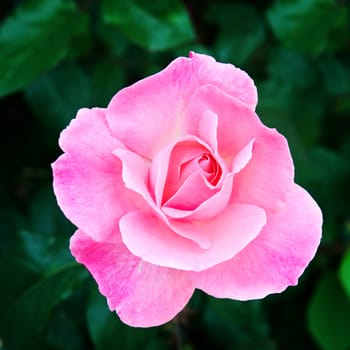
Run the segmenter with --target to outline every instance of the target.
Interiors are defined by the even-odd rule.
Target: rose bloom
[[[70,242],[70,249],[77,261],[85,265],[97,282],[100,292],[106,297],[110,310],[115,310],[123,322],[133,326],[146,327],[160,325],[170,320],[185,307],[196,288],[216,297],[243,300],[262,298],[271,293],[281,292],[290,285],[294,285],[315,253],[321,237],[322,216],[319,208],[309,194],[294,182],[294,167],[286,139],[274,129],[264,126],[254,111],[257,103],[257,90],[252,80],[246,73],[230,64],[217,63],[211,56],[191,53],[189,58],[179,57],[162,71],[120,91],[113,97],[107,108],[81,109],[71,123],[61,134],[59,144],[64,153],[53,164],[54,188],[58,203],[65,214],[78,228]]]

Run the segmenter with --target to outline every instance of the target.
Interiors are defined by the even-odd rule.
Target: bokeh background
[[[134,350],[194,349],[271,350],[350,350],[350,35],[349,2],[342,0],[211,1],[207,0],[0,0],[0,156],[0,349],[101,350],[117,349]],[[298,286],[259,301],[243,302],[215,299],[197,291],[186,309],[176,320],[161,327],[146,329],[135,329],[123,325],[115,314],[109,312],[104,298],[98,294],[96,285],[85,269],[74,261],[68,250],[69,238],[75,229],[62,215],[53,196],[50,164],[60,153],[57,143],[59,133],[70,121],[80,107],[105,106],[117,90],[163,68],[175,57],[188,54],[189,50],[210,54],[220,61],[232,63],[246,70],[255,81],[259,92],[258,114],[266,124],[277,129],[287,137],[296,165],[296,180],[312,194],[322,208],[324,216],[323,239],[316,257],[302,277]]]

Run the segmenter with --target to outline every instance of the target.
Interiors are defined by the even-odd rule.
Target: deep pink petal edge
[[[182,271],[157,266],[148,263],[131,254],[121,242],[115,243],[103,243],[94,241],[79,230],[71,237],[70,248],[77,261],[85,265],[97,282],[101,294],[105,295],[111,311],[115,310],[122,321],[131,326],[140,327],[149,327],[161,325],[171,320],[185,307],[192,295],[194,290],[193,286],[187,275]]]

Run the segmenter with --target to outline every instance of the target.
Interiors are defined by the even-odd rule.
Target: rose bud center
[[[189,210],[193,209],[205,200],[211,197],[218,189],[216,188],[222,175],[222,170],[216,159],[206,147],[199,143],[192,141],[185,141],[177,144],[174,148],[170,157],[170,165],[164,189],[162,204],[168,207],[174,207]]]

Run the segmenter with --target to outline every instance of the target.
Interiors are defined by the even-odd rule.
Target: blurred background
[[[109,349],[184,350],[206,349],[259,350],[350,350],[350,31],[349,2],[342,0],[215,1],[203,0],[0,0],[0,151],[1,157],[0,186],[0,350],[30,349],[101,350]],[[188,54],[189,50],[210,54],[220,61],[232,63],[248,72],[257,84],[259,96],[258,114],[267,125],[276,128],[287,137],[296,165],[296,180],[312,194],[322,208],[324,216],[323,239],[317,255],[302,277],[298,286],[259,301],[241,302],[215,299],[197,291],[188,306],[178,319],[161,327],[146,329],[134,329],[123,325],[115,314],[109,312],[104,298],[98,294],[96,285],[85,269],[74,261],[69,252],[68,241],[75,228],[62,216],[53,195],[50,164],[61,154],[57,144],[58,134],[70,121],[80,107],[106,106],[115,92],[139,79],[162,69],[175,57]]]

